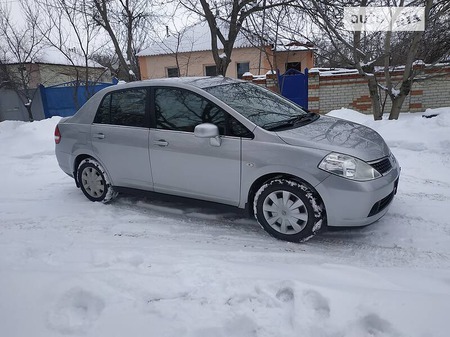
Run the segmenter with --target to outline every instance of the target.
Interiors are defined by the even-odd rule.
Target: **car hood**
[[[277,134],[285,143],[296,146],[314,148],[348,154],[366,161],[376,160],[389,155],[390,151],[384,140],[377,132],[365,126],[349,121],[332,117],[324,116],[320,116],[320,118],[309,124],[293,129],[276,132]]]

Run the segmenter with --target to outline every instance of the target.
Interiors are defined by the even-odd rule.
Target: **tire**
[[[82,160],[77,169],[77,177],[81,190],[88,199],[95,202],[101,202],[106,203],[114,199],[117,195],[112,186],[106,172],[100,164],[94,159],[88,158],[83,160]]]
[[[275,179],[264,184],[257,192],[254,199],[254,214],[258,222],[269,234],[278,239],[293,242],[302,242],[307,240],[314,236],[320,229],[324,220],[324,213],[323,208],[319,203],[315,193],[308,187],[300,182],[284,179]]]

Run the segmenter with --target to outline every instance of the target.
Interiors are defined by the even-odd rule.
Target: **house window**
[[[205,66],[205,76],[217,76],[217,68],[214,64],[213,66]]]
[[[169,67],[171,68],[167,68],[167,77],[179,77],[179,68],[177,67]]]
[[[241,63],[237,63],[237,76],[240,80],[242,78],[244,73],[249,72],[249,62],[245,62]]]
[[[301,62],[289,62],[285,64],[285,68],[287,68],[284,70],[288,71],[290,69],[294,69],[300,71],[301,71]]]

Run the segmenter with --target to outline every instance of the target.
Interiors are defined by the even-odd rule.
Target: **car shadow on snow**
[[[180,220],[186,220],[192,224],[199,224],[205,229],[212,231],[218,231],[224,234],[228,231],[230,235],[239,235],[244,234],[248,237],[255,236],[255,239],[265,238],[271,241],[280,243],[285,241],[277,240],[266,234],[248,210],[222,204],[206,201],[150,192],[131,191],[126,193],[122,193],[114,203],[117,206],[135,210],[139,212]],[[315,245],[315,243],[341,244],[345,242],[349,243],[353,242],[358,244],[366,241],[367,238],[373,235],[372,225],[363,227],[355,227],[327,228],[307,242]]]
[[[113,203],[116,207],[122,207],[153,216],[166,218],[184,222],[183,226],[193,227],[200,226],[207,230],[214,231],[218,231],[225,235],[230,229],[234,231],[239,231],[239,234],[247,233],[253,235],[259,233],[258,237],[268,237],[253,217],[244,209],[217,203],[151,192],[134,191],[131,193],[121,193]]]

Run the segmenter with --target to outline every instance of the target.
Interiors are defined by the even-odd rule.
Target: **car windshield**
[[[221,100],[255,124],[267,130],[274,130],[283,127],[288,127],[297,126],[299,121],[313,120],[310,115],[300,107],[292,103],[286,99],[268,90],[252,84],[240,82],[241,83],[235,83],[204,88],[204,90]]]

